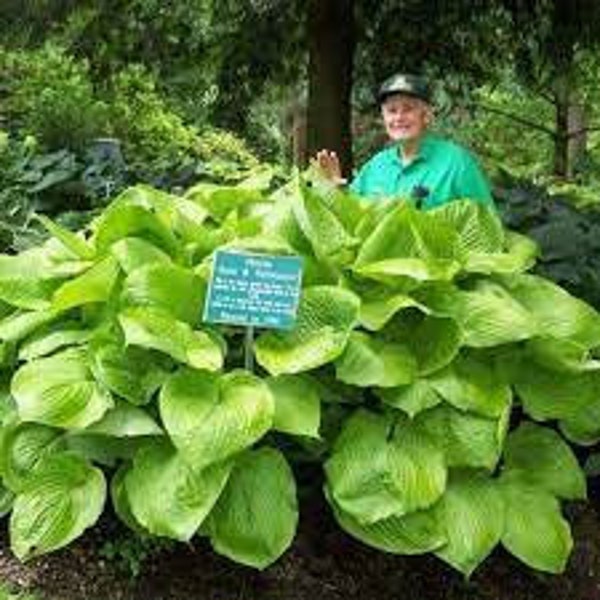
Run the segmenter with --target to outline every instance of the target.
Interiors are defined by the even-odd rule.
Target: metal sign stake
[[[245,369],[253,373],[254,371],[254,350],[253,346],[254,338],[254,326],[249,326],[245,328],[244,349],[244,365]]]

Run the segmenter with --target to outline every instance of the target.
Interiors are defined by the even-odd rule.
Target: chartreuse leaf
[[[408,345],[416,360],[419,375],[425,375],[437,371],[451,362],[458,353],[462,342],[462,330],[453,318],[437,317],[425,314],[420,311],[407,311],[396,316],[383,330],[383,334],[387,339]]]
[[[53,271],[49,262],[42,249],[37,248],[22,253],[16,256],[0,255],[0,300],[18,308],[34,310],[41,310],[49,308],[53,291],[60,285],[61,275]]]
[[[587,406],[595,402],[598,395],[598,388],[600,381],[600,372],[590,372],[567,374],[546,368],[530,360],[526,364],[521,363],[513,369],[513,373],[515,388],[526,412],[533,418],[537,420],[558,419],[569,419],[574,417]]]
[[[145,207],[117,201],[104,211],[97,223],[93,241],[99,254],[107,252],[113,244],[125,238],[138,237],[156,246],[172,257],[177,256],[179,245],[173,233],[154,212]]]
[[[364,333],[355,331],[351,333],[344,352],[336,361],[336,375],[339,380],[345,383],[365,387],[376,386],[385,388],[408,384],[415,379],[417,367],[415,357],[405,345],[389,342]]]
[[[202,309],[206,283],[192,271],[176,265],[163,263],[152,263],[141,267],[130,273],[124,282],[121,297],[122,304],[126,306],[145,306],[163,309],[176,319],[187,323],[192,326],[199,324]]]
[[[92,333],[90,330],[80,328],[77,323],[66,323],[65,325],[36,333],[32,338],[28,339],[20,346],[18,355],[20,360],[31,360],[52,354],[57,350],[70,346],[76,346],[81,345],[88,341]]]
[[[475,347],[488,347],[528,339],[539,334],[539,328],[534,316],[518,302],[500,285],[493,282],[480,280],[473,289],[466,291],[448,286],[430,286],[413,292],[414,297],[436,315],[450,317],[457,321],[463,333],[463,345]]]
[[[530,567],[539,570],[557,574],[564,572],[573,544],[570,528],[566,520],[561,515],[559,502],[552,495],[541,488],[524,483],[519,477],[501,477],[501,488],[505,503],[505,528],[502,538],[503,545],[514,555]]]
[[[435,550],[446,544],[447,539],[436,507],[399,516],[393,515],[370,524],[362,524],[348,513],[344,511],[333,501],[331,492],[326,489],[326,496],[333,509],[335,517],[338,523],[347,533],[368,545],[389,553],[408,555],[420,554]]]
[[[262,334],[256,341],[255,350],[257,361],[272,375],[303,372],[321,366],[337,358],[343,351],[351,331],[357,323],[360,302],[358,297],[350,291],[331,286],[313,286],[303,290],[297,321],[294,328],[290,332],[275,331]]]
[[[597,443],[600,439],[600,396],[594,401],[584,405],[581,409],[560,422],[560,429],[563,435],[571,441],[579,445],[589,446]]]
[[[125,273],[129,274],[137,269],[154,263],[165,264],[171,264],[170,256],[153,244],[140,238],[132,237],[122,239],[112,245],[111,252],[118,262],[120,267]]]
[[[333,258],[347,249],[354,247],[358,242],[344,226],[342,222],[320,197],[312,190],[297,179],[296,200],[292,206],[295,218],[305,236],[311,242],[315,255],[321,259]]]
[[[131,510],[125,484],[125,479],[129,468],[126,464],[122,464],[113,476],[110,485],[110,493],[113,507],[119,519],[133,531],[140,535],[148,535],[148,531],[143,527],[139,523],[135,518]]]
[[[49,233],[59,240],[64,247],[83,260],[89,260],[93,258],[95,254],[94,249],[80,236],[56,223],[47,217],[40,214],[35,217],[42,223]]]
[[[440,404],[443,400],[432,385],[428,379],[419,379],[408,385],[393,388],[376,390],[379,397],[388,405],[403,411],[411,418],[422,411]]]
[[[11,549],[21,561],[61,548],[82,534],[84,530],[94,524],[103,510],[106,494],[106,484],[102,472],[86,463],[83,459],[67,453],[49,456],[27,481],[26,485],[16,498],[10,520]]]
[[[439,506],[439,518],[443,525],[448,541],[446,545],[436,551],[437,556],[469,577],[500,541],[505,529],[504,499],[497,481],[484,474],[473,471],[457,471],[452,474]]]
[[[453,228],[458,234],[460,248],[467,254],[479,253],[490,254],[501,252],[504,245],[505,237],[501,221],[495,211],[486,205],[468,200],[461,200],[445,204],[432,210],[429,214],[437,220],[442,220]]]
[[[102,419],[85,428],[87,433],[114,437],[132,437],[156,435],[162,435],[163,431],[146,411],[121,400],[117,400],[114,407],[105,413]]]
[[[3,427],[0,439],[0,473],[4,482],[11,491],[18,492],[22,490],[27,479],[42,460],[54,452],[63,449],[62,441],[63,437],[60,430],[35,423],[21,423],[17,422]]]
[[[497,273],[506,274],[521,273],[533,267],[536,259],[539,254],[539,248],[535,241],[527,237],[511,231],[506,232],[506,241],[504,250],[500,252],[487,254],[479,253],[468,253],[466,263],[463,267],[465,271],[477,273],[490,274]]]
[[[19,415],[22,420],[32,421],[52,426],[67,428],[83,428],[101,418],[107,410],[113,406],[112,398],[108,392],[96,383],[88,366],[85,353],[75,349],[69,349],[49,357],[35,360],[22,366],[14,375],[11,385],[11,392],[17,404]]]
[[[394,261],[395,269],[400,274],[403,259],[408,259],[405,264],[411,267],[404,271],[413,271],[415,275],[421,273],[427,276],[430,269],[433,271],[428,275],[440,276],[444,279],[451,277],[452,271],[456,268],[461,257],[459,236],[453,227],[444,222],[405,203],[387,213],[364,242],[356,259],[354,268],[361,271],[371,265],[384,261]],[[417,279],[430,278],[426,276]]]
[[[264,435],[272,427],[275,408],[273,397],[269,388],[261,379],[246,371],[234,371],[222,376],[201,370],[183,369],[173,375],[162,388],[160,398],[161,418],[174,444],[185,459],[198,468],[220,461],[250,446]]]
[[[167,363],[170,359],[148,349],[134,346],[124,347],[114,342],[102,340],[92,346],[90,367],[97,381],[101,383],[113,393],[127,400],[134,405],[146,405],[168,376]]]
[[[52,307],[56,310],[66,310],[73,307],[94,302],[106,302],[109,298],[116,282],[119,271],[118,262],[111,256],[107,256],[81,275],[65,283],[55,291],[52,300]]]
[[[392,415],[376,415],[360,409],[346,423],[334,446],[332,454],[325,466],[328,485],[333,500],[344,512],[348,513],[362,524],[371,524],[394,515],[398,517],[430,506],[443,494],[446,481],[446,469],[442,452],[428,436],[400,413]]]
[[[527,483],[540,488],[558,497],[566,499],[586,499],[586,487],[585,476],[570,448],[555,431],[532,423],[523,423],[519,428],[508,436],[504,452],[504,469],[512,478],[517,477]]]
[[[540,333],[548,337],[567,338],[571,341],[579,343],[587,347],[600,346],[600,314],[589,305],[573,296],[555,284],[538,276],[526,274],[500,278],[500,280],[509,293],[533,315],[539,324]]]
[[[13,507],[15,495],[11,490],[0,484],[0,517],[4,517],[9,514]]]
[[[407,278],[422,281],[438,280],[451,281],[460,269],[460,263],[454,259],[434,258],[426,259],[410,257],[404,258],[390,258],[354,267],[355,272],[361,276],[385,283],[393,284],[397,282],[401,283]]]
[[[166,441],[156,441],[140,449],[134,458],[133,465],[125,476],[125,485],[130,508],[135,519],[152,534],[187,541],[193,536],[215,504],[227,481],[232,466],[230,462],[224,462],[211,465],[205,469],[197,469],[192,465]]]
[[[0,340],[7,342],[18,342],[33,333],[41,327],[50,323],[55,320],[60,316],[59,312],[52,310],[40,310],[42,311],[22,312],[17,312],[10,315],[0,321]]]
[[[449,366],[431,376],[429,380],[432,387],[441,397],[458,409],[469,411],[488,417],[498,417],[504,413],[510,404],[512,396],[510,386],[500,379],[493,366],[471,354],[463,354]]]
[[[367,329],[373,331],[377,331],[383,328],[392,318],[397,313],[402,310],[409,308],[418,308],[426,312],[426,308],[408,295],[401,293],[389,293],[389,292],[374,299],[361,297],[360,318],[360,324]]]
[[[318,388],[314,382],[306,377],[295,375],[282,375],[275,377],[271,377],[266,380],[275,402],[275,411],[273,423],[273,429],[290,434],[318,438],[321,416],[321,409]]]
[[[510,412],[508,407],[500,419],[485,418],[475,414],[457,410],[445,403],[419,413],[415,419],[415,425],[422,429],[444,454],[447,466],[457,466],[482,467],[490,470],[494,469],[499,460],[508,424],[508,419]]]
[[[260,569],[266,568],[278,559],[290,545],[295,534],[298,518],[298,510],[294,477],[289,465],[280,451],[272,448],[262,448],[254,451],[247,451],[238,457],[225,488],[208,519],[206,528],[215,551],[237,562]]]
[[[591,371],[600,370],[600,360],[594,358],[590,348],[566,338],[538,337],[527,341],[526,346],[526,352],[532,356],[534,361],[549,369],[566,373],[579,373],[587,371]]]
[[[161,309],[146,307],[130,307],[121,311],[118,318],[124,332],[126,344],[150,348],[166,353],[178,361],[199,369],[217,370],[221,368],[223,360],[222,348],[210,335],[202,331],[193,330],[188,324],[177,320]]]

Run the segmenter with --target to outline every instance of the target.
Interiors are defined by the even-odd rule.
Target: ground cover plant
[[[324,493],[341,527],[360,541],[390,553],[409,554],[432,553],[469,576],[499,543],[532,568],[557,574],[563,570],[572,547],[571,531],[561,512],[561,501],[586,498],[586,480],[568,443],[588,445],[600,440],[599,362],[593,353],[600,345],[600,314],[544,278],[527,273],[534,266],[538,246],[526,237],[503,229],[495,213],[467,199],[424,213],[401,199],[364,204],[347,193],[298,176],[269,195],[270,173],[264,172],[235,186],[199,184],[180,197],[140,185],[126,190],[85,230],[75,234],[42,217],[52,239],[16,256],[0,256],[2,415],[0,450],[3,513],[9,515],[12,551],[23,560],[58,549],[82,534],[111,502],[117,515],[138,534],[185,540],[206,535],[216,552],[260,570],[273,563],[291,544],[298,520],[297,469],[302,461],[322,466]],[[255,370],[244,370],[243,330],[203,323],[202,312],[214,249],[226,247],[301,256],[305,269],[297,325],[292,331],[261,331],[254,342]]]

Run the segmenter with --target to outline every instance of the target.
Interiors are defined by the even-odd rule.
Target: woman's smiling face
[[[417,139],[421,137],[432,120],[432,114],[430,106],[422,100],[408,95],[400,94],[394,94],[384,100],[381,106],[382,115],[386,131],[389,137],[393,141],[404,141]]]

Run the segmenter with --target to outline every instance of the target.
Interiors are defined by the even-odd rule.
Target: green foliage
[[[271,175],[267,171],[237,185],[198,184],[182,198],[142,185],[125,191],[83,232],[71,233],[44,218],[53,239],[22,254],[0,257],[2,375],[9,388],[0,435],[0,468],[10,520],[12,550],[23,560],[64,546],[96,521],[109,497],[120,520],[140,535],[187,541],[205,535],[217,553],[262,570],[277,560],[292,543],[298,519],[296,486],[285,437],[313,451],[311,460],[324,460],[325,495],[342,529],[366,543],[394,554],[432,553],[469,576],[499,543],[531,567],[556,574],[563,570],[573,544],[560,501],[586,498],[585,478],[567,441],[588,444],[599,440],[597,391],[600,380],[600,313],[544,278],[526,273],[534,264],[535,244],[502,229],[496,214],[465,199],[424,213],[402,199],[366,204],[321,182],[295,177],[271,196],[267,192]],[[203,323],[201,314],[215,249],[225,247],[301,255],[306,267],[297,323],[292,331],[262,331],[255,340],[255,372],[242,369],[238,329]],[[124,558],[135,571],[139,556],[133,551]],[[558,432],[544,422],[558,422]]]
[[[36,136],[45,147],[53,149],[64,148],[81,149],[92,139],[108,132],[107,105],[96,96],[90,77],[88,64],[75,59],[59,47],[49,44],[38,50],[27,52],[0,50],[0,80],[8,95],[3,108],[12,127],[18,124],[25,132]]]

